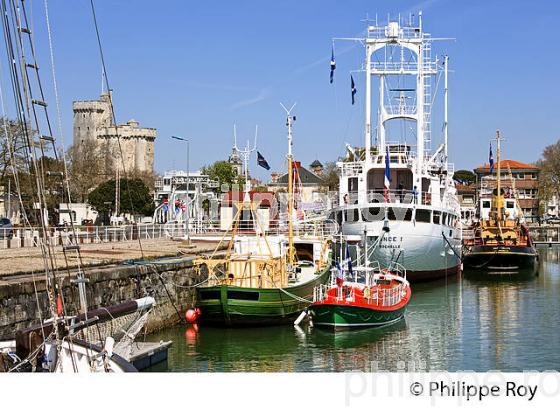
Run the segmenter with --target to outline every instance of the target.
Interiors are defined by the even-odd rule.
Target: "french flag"
[[[339,263],[340,262],[336,262],[337,273],[336,278],[336,284],[338,287],[342,287],[344,282],[344,277],[342,269]]]
[[[391,178],[390,177],[390,168],[389,153],[388,146],[386,146],[385,168],[384,187],[384,195],[386,202],[389,202],[389,194]]]

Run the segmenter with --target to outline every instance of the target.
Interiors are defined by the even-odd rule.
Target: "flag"
[[[258,165],[266,169],[266,170],[270,170],[270,167],[268,163],[261,153],[257,151],[257,161]]]
[[[494,168],[494,162],[492,150],[492,146],[490,142],[489,159],[489,164],[490,172],[493,172]]]
[[[384,187],[384,195],[386,202],[389,202],[389,194],[391,178],[390,177],[390,164],[388,146],[386,146],[385,170]]]
[[[344,281],[344,276],[340,265],[337,261],[336,264],[337,272],[336,279],[336,283],[338,287],[341,287],[343,285]]]
[[[355,98],[356,90],[354,81],[352,75],[351,76],[351,87],[352,105],[356,104],[355,103]]]
[[[352,266],[352,262],[349,249],[348,243],[346,243],[346,261],[348,265],[348,270],[349,274],[353,274]]]
[[[334,80],[334,72],[336,68],[336,64],[334,54],[334,44],[333,44],[331,52],[330,71],[330,83],[332,84]]]

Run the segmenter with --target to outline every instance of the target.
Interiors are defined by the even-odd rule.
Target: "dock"
[[[168,351],[172,344],[172,341],[161,341],[159,342],[138,342],[133,344],[131,353],[129,360],[137,370],[141,371],[155,365],[167,361],[168,357]]]
[[[537,245],[541,245],[545,244],[552,245],[560,245],[560,225],[542,225],[540,226],[530,226],[529,231],[533,239],[533,243]]]

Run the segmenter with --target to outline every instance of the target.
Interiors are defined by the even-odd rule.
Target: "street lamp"
[[[186,238],[188,243],[190,244],[190,214],[191,208],[189,203],[190,199],[189,193],[190,189],[190,166],[189,139],[176,136],[171,136],[172,139],[178,140],[186,143],[187,149],[187,207],[186,230]]]

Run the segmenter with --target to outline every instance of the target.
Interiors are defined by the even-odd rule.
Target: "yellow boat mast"
[[[289,109],[281,104],[287,114],[287,118],[286,125],[288,129],[288,152],[287,156],[288,162],[288,238],[287,261],[289,270],[295,266],[295,252],[293,234],[293,216],[294,204],[293,181],[293,159],[292,148],[293,144],[292,137],[292,130],[293,124],[297,117],[291,115],[291,112],[295,106],[295,104]]]
[[[501,183],[501,161],[500,138],[500,134],[499,130],[496,131],[497,151],[497,201],[496,205],[498,226],[501,219],[502,211],[502,206]]]

